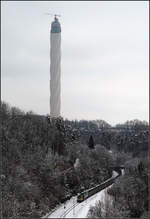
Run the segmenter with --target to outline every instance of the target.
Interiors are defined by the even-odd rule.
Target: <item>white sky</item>
[[[49,56],[50,42],[50,25],[54,18],[43,14],[48,12],[53,13],[58,13],[62,15],[59,19],[62,27],[62,59],[61,66],[62,106],[61,110],[63,118],[74,119],[102,119],[112,124],[120,123],[137,118],[141,120],[148,120],[149,102],[149,80],[148,57],[149,40],[148,18],[149,16],[148,1],[78,1],[71,2],[67,1],[33,1],[6,1],[1,3],[2,33],[2,37],[1,41],[2,45],[2,65],[1,69],[2,75],[2,100],[19,107],[26,111],[32,110],[39,114],[49,114],[49,100],[50,96],[49,87],[50,72],[49,74],[50,60]]]

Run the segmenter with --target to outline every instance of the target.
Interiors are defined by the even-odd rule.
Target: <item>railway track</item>
[[[73,205],[60,215],[59,218],[66,218],[64,217],[74,209],[72,208],[74,208],[81,203],[74,203]],[[53,210],[48,214],[44,217],[42,218],[48,218],[53,212],[57,210],[57,208],[56,208]]]
[[[65,218],[65,216],[69,213],[78,205],[80,204],[78,203],[74,203],[76,204],[72,204],[74,205],[69,208],[61,215],[60,216],[59,218]]]

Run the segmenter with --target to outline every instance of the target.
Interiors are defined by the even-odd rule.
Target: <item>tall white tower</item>
[[[60,116],[61,102],[61,27],[57,17],[55,16],[54,20],[51,24],[50,43],[50,116],[53,117],[58,117]]]

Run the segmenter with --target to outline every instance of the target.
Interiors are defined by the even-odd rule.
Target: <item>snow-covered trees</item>
[[[130,161],[130,164],[132,164],[132,172],[130,171],[131,172],[126,171],[124,176],[120,177],[113,186],[108,189],[108,195],[105,197],[109,197],[108,199],[106,198],[105,203],[99,202],[96,203],[96,205],[91,207],[89,211],[88,216],[90,218],[99,218],[103,219],[108,218],[121,218],[119,219],[128,218],[139,218],[141,219],[148,218],[149,212],[149,198],[148,191],[149,189],[148,178],[150,166],[150,162],[147,160],[141,161],[143,160],[139,160],[138,163]],[[128,162],[128,167],[126,168],[129,168],[129,164]]]
[[[109,194],[112,195],[113,199],[114,199],[113,202],[115,206],[119,206],[121,203],[120,214],[124,211],[128,211],[128,217],[137,217],[135,218],[141,217],[144,212],[149,210],[148,207],[148,186],[149,188],[148,181],[149,170],[147,169],[150,168],[149,161],[147,160],[142,161],[142,159],[132,159],[126,164],[125,175],[119,179],[118,179],[117,183],[112,186],[108,191]],[[149,167],[148,168],[146,168],[147,165]]]

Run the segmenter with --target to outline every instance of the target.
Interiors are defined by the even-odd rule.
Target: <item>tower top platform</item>
[[[55,15],[54,20],[51,24],[51,33],[57,33],[61,32],[61,27],[57,17]]]

